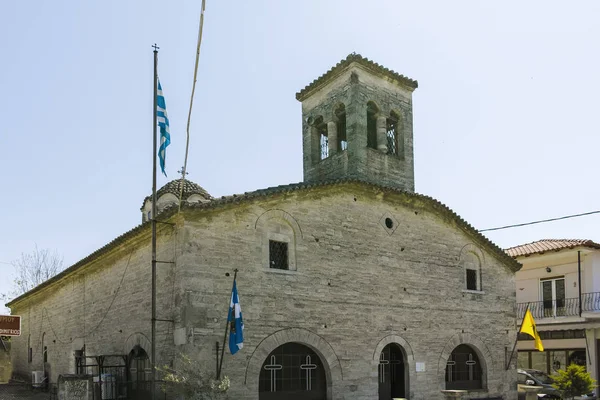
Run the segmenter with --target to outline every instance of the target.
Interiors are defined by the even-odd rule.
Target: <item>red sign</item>
[[[0,336],[21,336],[21,317],[14,315],[0,315]]]

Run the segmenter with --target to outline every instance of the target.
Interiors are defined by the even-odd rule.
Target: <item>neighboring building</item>
[[[547,239],[507,249],[507,253],[523,265],[522,269],[516,273],[517,319],[519,324],[528,306],[532,313],[545,348],[545,352],[539,352],[534,349],[533,341],[523,336],[518,342],[518,368],[532,368],[550,373],[571,363],[584,364],[595,379],[599,380],[600,343],[600,245],[590,240],[560,239]]]
[[[232,379],[230,399],[344,400],[405,398],[412,399],[439,399],[443,389],[468,389],[470,398],[500,397],[516,399],[516,369],[505,370],[506,350],[515,340],[515,273],[521,266],[443,204],[427,196],[414,193],[412,94],[418,83],[359,56],[353,53],[296,95],[302,103],[304,182],[215,199],[199,186],[186,181],[181,212],[177,204],[180,186],[174,181],[159,190],[158,239],[157,365],[169,364],[180,351],[201,362],[207,375],[216,369],[216,343],[223,340],[234,269],[239,269],[237,284],[245,323],[245,346],[235,357],[226,353],[222,372]],[[14,338],[13,365],[21,375],[45,368],[53,383],[60,374],[80,372],[111,373],[117,380],[147,381],[150,370],[150,245],[149,198],[142,205],[143,223],[36,288],[9,303],[13,313],[22,315],[22,337]]]

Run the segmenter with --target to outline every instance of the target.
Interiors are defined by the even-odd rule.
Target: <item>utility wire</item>
[[[205,0],[202,1],[200,18],[198,39],[197,44],[197,48],[195,61],[194,76],[190,101],[190,105],[189,110],[186,130],[187,134],[185,155],[183,168],[182,169],[182,173],[180,189],[179,204],[179,212],[181,209],[181,205],[184,187],[184,182],[186,174],[188,156],[190,136],[189,127],[190,129],[191,116],[195,90],[197,79],[197,73],[198,69],[203,27],[205,7]]]
[[[578,217],[591,215],[600,213],[600,210],[583,213],[564,216],[560,217],[541,220],[518,224],[509,225],[498,227],[479,230],[479,232],[485,232],[494,231],[512,228],[525,226],[543,223],[574,218]]]

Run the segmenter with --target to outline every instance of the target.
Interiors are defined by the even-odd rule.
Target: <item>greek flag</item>
[[[236,281],[234,280],[228,318],[228,323],[230,323],[229,348],[232,355],[236,353],[239,349],[243,348],[243,333],[244,327],[237,289]]]
[[[163,173],[166,177],[165,166],[166,152],[166,148],[170,143],[169,119],[168,119],[165,100],[160,82],[158,80],[157,107],[157,119],[160,130],[160,146],[158,151],[158,155],[160,162],[160,167]]]

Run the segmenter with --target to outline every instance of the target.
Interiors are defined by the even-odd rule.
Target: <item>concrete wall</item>
[[[231,397],[237,399],[258,399],[258,375],[268,353],[284,342],[301,342],[314,349],[327,365],[331,399],[377,399],[379,355],[384,345],[391,342],[399,343],[405,351],[409,368],[409,398],[414,399],[437,399],[445,385],[445,366],[451,351],[461,342],[475,347],[485,365],[486,391],[470,393],[472,397],[504,395],[509,399],[516,397],[514,371],[504,371],[505,348],[515,341],[515,289],[514,272],[477,244],[472,237],[456,225],[432,212],[426,204],[405,195],[384,193],[362,184],[344,184],[282,195],[210,211],[186,212],[185,231],[179,236],[182,253],[177,259],[181,302],[175,330],[188,338],[177,349],[201,360],[209,373],[215,370],[215,342],[222,340],[232,278],[224,275],[239,269],[237,284],[246,327],[244,349],[234,357],[226,353],[222,371],[232,380]],[[288,239],[297,271],[269,270],[265,251],[270,235]],[[465,273],[459,258],[466,249],[472,249],[481,256],[482,292],[465,291]],[[382,225],[382,218],[388,216],[395,221],[393,233]],[[416,372],[416,362],[425,364],[425,372]]]

